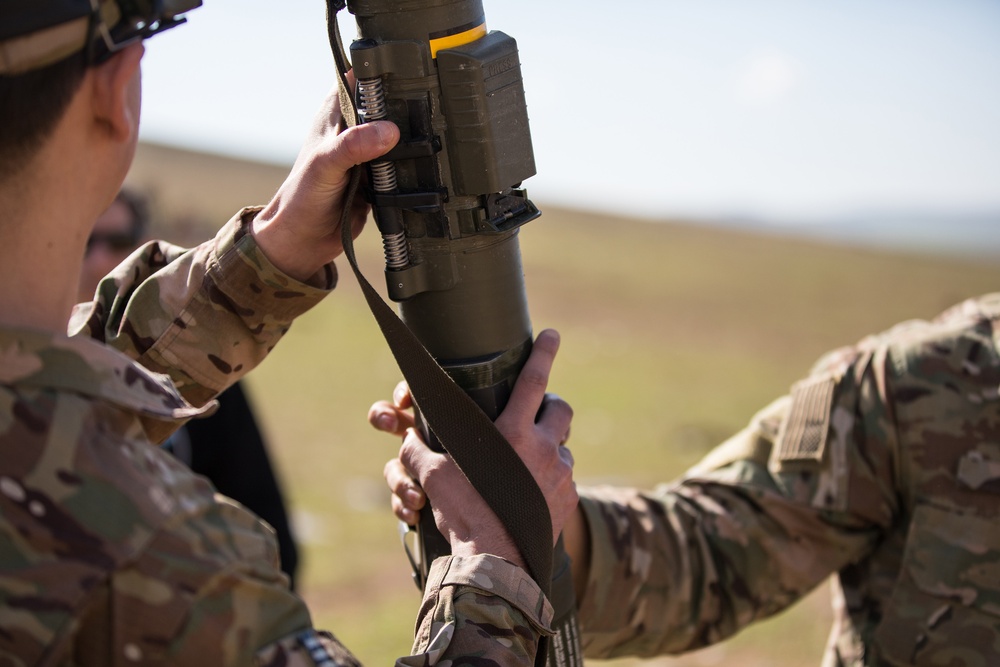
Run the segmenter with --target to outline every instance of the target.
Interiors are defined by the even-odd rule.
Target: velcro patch
[[[797,461],[810,461],[821,462],[824,455],[830,424],[830,419],[835,382],[833,377],[828,376],[801,381],[792,387],[792,405],[779,433],[777,459],[782,462]]]

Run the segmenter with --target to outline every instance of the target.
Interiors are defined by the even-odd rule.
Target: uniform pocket
[[[911,524],[899,579],[875,634],[875,642],[880,658],[892,665],[960,665],[964,667],[988,667],[1000,665],[1000,523],[972,515],[965,515],[927,505],[917,505]]]

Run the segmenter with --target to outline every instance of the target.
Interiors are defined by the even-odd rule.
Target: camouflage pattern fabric
[[[416,667],[427,665],[474,665],[486,667],[525,666],[533,665],[540,634],[553,635],[552,624],[553,608],[532,578],[522,569],[498,557],[487,555],[472,557],[443,556],[435,560],[430,571],[422,605],[418,616],[412,656],[398,660],[397,666]]]
[[[96,302],[76,310],[70,336],[0,328],[0,665],[224,665],[349,666],[359,664],[331,634],[314,631],[306,605],[290,591],[278,565],[277,544],[272,529],[240,506],[215,493],[208,482],[153,445],[185,421],[213,409],[212,397],[258,363],[288,329],[292,319],[322,298],[336,282],[331,265],[305,285],[280,274],[260,253],[246,227],[255,210],[240,213],[211,241],[188,252],[162,243],[147,244],[100,286]],[[400,665],[433,664],[437,658],[461,663],[467,655],[484,664],[528,664],[551,614],[540,591],[521,569],[492,556],[440,560],[433,565],[439,585],[429,589],[418,623],[417,655],[400,661]]]
[[[260,252],[248,227],[260,207],[242,209],[211,241],[188,251],[163,242],[148,242],[99,284],[94,303],[77,305],[69,324],[69,335],[90,337],[118,350],[153,372],[167,374],[187,401],[201,407],[259,363],[287,331],[294,318],[311,308],[333,289],[338,274],[330,263],[306,285],[284,275]],[[150,423],[150,439],[160,443],[167,435]]]
[[[930,322],[909,322],[824,357],[790,393],[758,414],[746,429],[724,443],[678,481],[647,493],[632,489],[594,488],[580,491],[591,534],[593,561],[580,613],[585,654],[590,658],[678,653],[720,641],[749,624],[784,609],[833,574],[835,619],[823,666],[923,665],[977,667],[1000,665],[1000,303],[1000,293],[962,303]]]

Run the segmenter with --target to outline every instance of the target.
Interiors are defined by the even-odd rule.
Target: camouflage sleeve
[[[432,564],[424,599],[417,621],[413,655],[397,659],[396,667],[429,667],[435,665],[478,665],[533,666],[540,634],[551,634],[552,608],[536,584],[522,569],[494,556],[482,555],[474,557],[441,557]],[[329,633],[307,629],[292,633],[258,651],[255,664],[262,667],[359,667],[360,663]]]
[[[330,263],[307,284],[289,278],[272,265],[258,247],[248,227],[259,208],[243,209],[219,231],[215,238],[187,252],[164,242],[150,242],[135,252],[99,285],[96,302],[76,306],[69,327],[69,335],[85,335],[102,341],[128,355],[152,371],[169,375],[188,401],[199,407],[258,364],[289,328],[293,319],[313,306],[333,288],[337,280],[334,266]]]
[[[584,653],[589,658],[609,658],[624,655],[649,656],[690,650],[724,639],[750,623],[787,607],[829,576],[870,549],[883,529],[892,523],[898,501],[893,490],[895,435],[883,395],[885,354],[874,344],[832,352],[788,395],[757,414],[748,427],[718,447],[680,480],[651,492],[609,488],[580,489],[581,502],[591,533],[592,563],[580,608]]]
[[[472,557],[447,556],[435,559],[429,574],[423,602],[418,616],[412,656],[399,659],[396,667],[411,667],[440,664],[525,665],[533,665],[540,634],[551,635],[552,608],[538,586],[525,571],[502,559],[488,554]]]

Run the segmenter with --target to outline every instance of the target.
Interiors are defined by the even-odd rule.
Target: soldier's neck
[[[84,251],[92,220],[88,220],[90,209],[77,198],[73,187],[60,187],[61,183],[11,178],[0,182],[0,299],[0,326],[34,329],[63,334],[74,302]]]
[[[55,247],[32,247],[28,244],[9,245],[0,233],[0,245],[6,249],[0,252],[0,326],[19,328],[27,328],[62,334],[66,333],[68,318],[75,300],[76,292],[76,280],[81,268],[81,256],[59,252]]]

